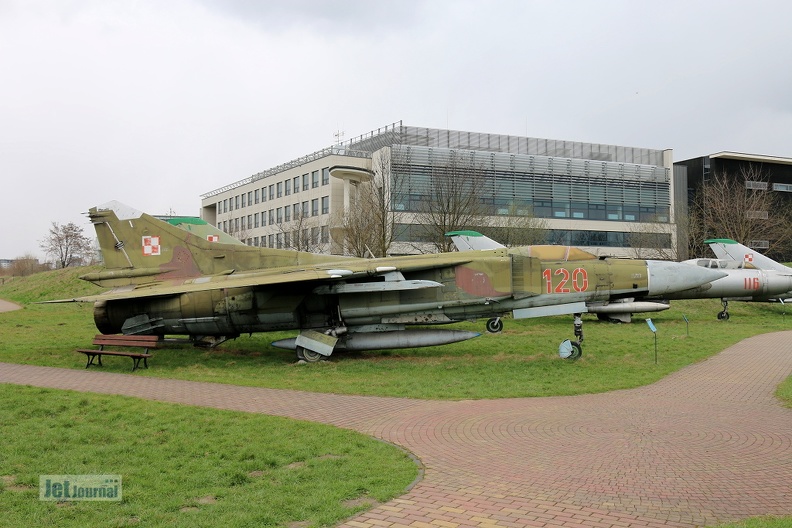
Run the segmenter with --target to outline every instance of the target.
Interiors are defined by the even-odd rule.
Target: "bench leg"
[[[141,359],[143,359],[144,365],[144,366],[147,370],[147,358],[143,357],[144,358],[137,357],[133,357],[133,372],[139,368],[139,364]]]
[[[88,358],[88,361],[86,365],[86,370],[90,365],[94,364],[94,359],[98,358],[98,366],[103,366],[101,360],[101,354],[86,354]]]

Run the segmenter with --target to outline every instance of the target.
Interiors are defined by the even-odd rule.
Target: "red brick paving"
[[[708,360],[686,368],[648,387],[602,394],[566,397],[447,402],[310,393],[162,379],[97,371],[0,364],[0,382],[123,395],[202,406],[264,413],[320,422],[357,430],[405,447],[422,461],[426,476],[405,495],[344,522],[343,527],[481,528],[494,527],[635,527],[662,528],[710,525],[756,515],[792,515],[792,410],[783,408],[772,395],[777,385],[792,373],[792,331],[749,338]]]

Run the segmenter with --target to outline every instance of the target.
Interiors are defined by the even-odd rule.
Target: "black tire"
[[[717,314],[718,321],[719,320],[729,320],[730,316],[730,314],[729,313],[725,311],[722,311]]]
[[[582,349],[581,345],[577,342],[572,342],[572,354],[567,359],[571,360],[569,361],[574,361],[578,359],[582,356]]]
[[[504,326],[503,322],[501,318],[490,318],[486,323],[485,328],[488,333],[498,333],[502,331]]]

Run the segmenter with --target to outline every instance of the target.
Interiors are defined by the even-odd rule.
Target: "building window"
[[[255,205],[256,203],[257,205],[260,201],[259,193],[259,189],[255,189],[254,194]]]
[[[769,213],[766,211],[746,211],[746,218],[751,219],[756,219],[767,220],[769,217]]]
[[[280,198],[282,197],[282,182],[278,182],[276,188],[277,186],[277,197]]]
[[[273,184],[271,185],[269,185],[269,199],[272,200],[275,198],[275,185]]]
[[[307,218],[309,215],[309,203],[308,201],[304,201],[303,203],[302,201],[302,209],[301,213],[303,218]]]
[[[322,227],[321,225],[321,243],[325,244],[330,242],[329,241],[329,229],[327,225],[323,225]]]
[[[792,192],[792,185],[788,184],[778,183],[773,183],[773,189],[774,191],[787,192]],[[756,246],[751,246],[754,247]]]
[[[278,224],[281,224],[283,221],[283,209],[282,207],[278,207],[276,211],[276,220]]]
[[[288,180],[285,180],[283,184],[284,186],[284,190],[285,196],[289,196],[291,193],[291,181],[287,179]]]
[[[300,188],[300,178],[301,177],[297,176],[293,178],[293,191],[295,194],[299,192]]]
[[[252,196],[252,191],[248,191],[248,200],[247,198],[248,204],[249,206],[253,205]]]
[[[238,194],[236,197],[235,195],[234,205],[234,209],[237,209],[237,211],[240,207],[240,197]]]
[[[329,196],[325,196],[321,198],[321,210],[322,214],[328,214],[329,212]]]
[[[269,225],[273,225],[275,222],[275,211],[276,210],[272,209],[268,211],[269,215]]]
[[[241,206],[242,208],[246,207],[246,195],[243,193],[241,196]]]
[[[319,199],[313,199],[311,202],[311,215],[314,216],[318,216],[319,214]]]
[[[322,171],[322,186],[328,185],[329,183],[330,174],[329,172],[329,168],[323,168]]]
[[[312,174],[312,188],[316,188],[319,187],[319,171],[313,171]]]
[[[291,220],[291,213],[292,209],[288,206],[286,206],[282,209],[284,209],[284,221],[286,222],[290,222]]]
[[[259,213],[255,213],[254,216],[254,228],[258,228],[260,226]]]
[[[763,190],[768,190],[768,183],[761,181],[745,180],[745,185],[746,189]]]
[[[266,194],[266,187],[262,187],[261,190],[261,200],[262,202],[266,202],[267,199]]]
[[[309,174],[305,173],[302,177],[302,183],[303,183],[302,187],[303,191],[305,191],[309,190],[310,186],[309,185]]]
[[[275,235],[271,234],[269,235],[268,236],[268,246],[270,247],[274,247],[274,236]]]

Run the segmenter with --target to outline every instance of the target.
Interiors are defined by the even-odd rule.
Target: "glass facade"
[[[470,151],[464,153],[448,149],[396,146],[392,150],[393,188],[398,190],[393,197],[394,211],[419,212],[431,207],[433,186],[437,178],[445,177],[464,178],[477,178],[476,191],[491,215],[533,214],[536,218],[654,222],[668,223],[670,219],[670,173],[665,167],[591,160]]]

